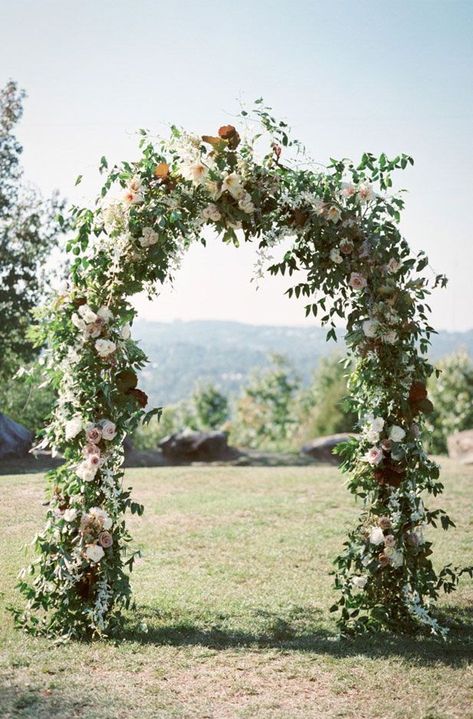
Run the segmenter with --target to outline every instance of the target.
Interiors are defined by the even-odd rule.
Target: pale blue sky
[[[434,324],[440,328],[461,329],[472,328],[473,284],[472,197],[473,43],[473,1],[364,0],[309,2],[304,0],[175,2],[155,0],[0,0],[0,83],[15,77],[29,94],[21,130],[27,176],[46,192],[56,187],[72,201],[89,200],[97,187],[96,163],[103,153],[113,160],[135,157],[135,129],[142,127],[164,132],[171,121],[197,131],[213,131],[238,111],[238,97],[250,101],[262,94],[278,115],[284,115],[315,158],[323,162],[330,156],[358,156],[365,150],[390,153],[407,152],[415,156],[416,166],[406,173],[402,184],[410,190],[403,228],[412,246],[428,250],[434,270],[447,272],[451,281],[448,291],[438,291],[432,301]],[[260,323],[303,323],[303,307],[283,297],[284,282],[268,278],[257,293],[250,281],[255,250],[250,246],[236,250],[212,241],[207,249],[193,248],[187,256],[173,292],[167,291],[151,305],[138,299],[141,316],[158,320],[207,318],[230,319]],[[79,172],[86,177],[84,185],[74,190],[73,183]]]

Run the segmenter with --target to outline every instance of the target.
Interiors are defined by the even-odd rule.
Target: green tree
[[[244,446],[252,448],[263,448],[276,450],[287,449],[297,424],[295,404],[300,384],[288,362],[283,356],[275,354],[271,356],[271,364],[269,368],[254,372],[248,385],[236,402],[235,417],[232,426],[232,440]]]
[[[434,410],[428,417],[426,425],[426,441],[431,452],[441,454],[447,452],[447,437],[455,432],[473,428],[473,363],[466,351],[459,351],[444,358],[438,362],[436,368],[439,372],[438,377],[434,374],[429,381],[429,395],[434,406]]]
[[[347,387],[347,378],[349,371],[345,366],[344,361],[340,356],[334,355],[322,358],[314,374],[311,386],[301,394],[299,406],[299,427],[296,437],[299,444],[318,437],[336,433],[353,431],[357,416],[346,407]]]
[[[219,429],[229,420],[229,405],[227,397],[218,390],[212,383],[197,387],[192,396],[190,405],[191,423],[193,429],[204,430],[214,430]]]
[[[35,189],[25,184],[20,163],[22,148],[15,135],[15,129],[23,114],[24,92],[11,80],[0,92],[0,318],[0,345],[2,349],[0,357],[0,377],[9,377],[17,367],[32,360],[38,351],[27,338],[31,310],[40,302],[47,288],[46,264],[53,248],[57,245],[60,229],[57,217],[62,208],[62,203],[56,195],[46,201]]]

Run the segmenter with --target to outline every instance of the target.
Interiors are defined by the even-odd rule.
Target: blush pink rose
[[[109,531],[102,531],[99,536],[98,540],[101,546],[105,548],[109,548],[113,543],[113,538]]]
[[[86,435],[87,441],[94,444],[98,444],[102,437],[102,431],[100,427],[94,426],[93,425],[86,429]]]
[[[364,289],[367,285],[367,280],[362,274],[357,272],[352,272],[349,281],[349,285],[354,289],[359,290]]]

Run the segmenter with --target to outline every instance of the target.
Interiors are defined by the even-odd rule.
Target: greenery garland
[[[302,277],[287,293],[305,299],[307,312],[329,327],[328,336],[335,338],[335,317],[347,320],[346,342],[357,366],[350,380],[351,403],[359,418],[359,434],[341,449],[350,491],[364,501],[363,513],[336,561],[339,621],[342,631],[387,627],[397,631],[414,630],[423,624],[436,634],[446,634],[429,609],[441,589],[453,590],[461,573],[449,566],[436,575],[431,562],[431,542],[424,539],[424,527],[439,520],[445,530],[453,523],[442,510],[429,511],[423,504],[422,493],[440,494],[439,469],[425,454],[420,439],[423,416],[432,410],[425,384],[433,369],[425,357],[432,329],[427,320],[429,285],[421,273],[428,263],[424,253],[413,256],[398,227],[404,199],[391,191],[391,172],[414,162],[405,154],[392,159],[365,154],[358,165],[346,160],[334,161],[321,171],[306,161],[301,146],[289,137],[286,123],[276,121],[259,100],[252,115],[242,111],[242,123],[257,120],[257,132],[241,138],[233,125],[222,126],[216,136],[196,137],[173,127],[170,139],[155,141],[142,131],[140,160],[109,168],[104,157],[100,167],[107,177],[94,209],[71,209],[76,233],[66,247],[73,257],[69,282],[41,313],[35,340],[47,346],[46,364],[59,398],[42,444],[62,453],[66,463],[49,473],[49,506],[45,530],[34,539],[38,558],[22,575],[19,586],[27,601],[26,609],[14,610],[18,624],[31,631],[70,637],[110,634],[116,626],[121,610],[132,602],[128,574],[138,553],[127,550],[131,539],[124,522],[124,511],[141,514],[143,509],[122,486],[123,439],[158,410],[146,411],[147,396],[137,387],[137,374],[147,359],[131,337],[130,326],[136,313],[127,298],[146,289],[150,296],[162,282],[171,280],[180,258],[192,242],[201,241],[204,228],[209,227],[229,243],[239,244],[238,236],[258,242],[260,272],[268,265],[271,249],[284,240],[291,243],[281,262],[270,265],[270,273]],[[266,154],[258,160],[257,145],[268,141]],[[446,279],[440,274],[432,285],[445,285]]]

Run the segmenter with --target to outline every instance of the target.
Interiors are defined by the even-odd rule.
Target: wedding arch
[[[427,510],[421,494],[442,492],[438,466],[427,457],[421,442],[422,417],[432,409],[425,384],[433,369],[426,358],[432,328],[428,325],[426,299],[432,286],[445,285],[444,275],[427,282],[422,273],[428,262],[423,252],[413,256],[398,227],[403,197],[392,193],[392,172],[413,163],[411,157],[364,154],[359,163],[332,160],[323,170],[309,161],[299,143],[291,139],[286,124],[275,119],[260,100],[251,113],[241,112],[242,138],[234,125],[221,126],[216,136],[198,137],[173,127],[169,139],[155,140],[142,130],[139,160],[108,168],[105,158],[100,162],[105,181],[94,209],[72,208],[75,235],[66,246],[72,257],[69,282],[38,315],[37,342],[47,346],[46,364],[59,398],[42,444],[62,453],[66,462],[48,474],[49,506],[45,530],[34,539],[38,557],[22,574],[19,585],[27,606],[14,610],[18,624],[33,632],[72,637],[109,634],[117,627],[121,609],[131,606],[129,575],[137,553],[127,549],[131,540],[124,521],[126,509],[141,515],[143,509],[123,486],[123,439],[140,423],[160,410],[146,411],[147,397],[137,386],[137,375],[147,357],[130,336],[135,313],[128,298],[144,289],[151,295],[159,284],[171,279],[182,254],[210,226],[225,242],[238,244],[239,237],[257,242],[261,267],[269,265],[271,249],[284,240],[291,244],[281,260],[269,266],[269,272],[296,277],[287,294],[303,299],[306,314],[318,317],[335,339],[335,318],[346,320],[346,343],[355,367],[349,381],[350,401],[359,418],[356,436],[342,447],[342,470],[348,474],[348,489],[363,502],[361,514],[335,563],[338,621],[342,632],[386,627],[398,632],[424,627],[442,636],[446,633],[430,610],[440,591],[454,590],[461,572],[449,565],[437,574],[431,562],[431,545],[423,529],[440,521],[444,529],[453,524],[443,509]]]

